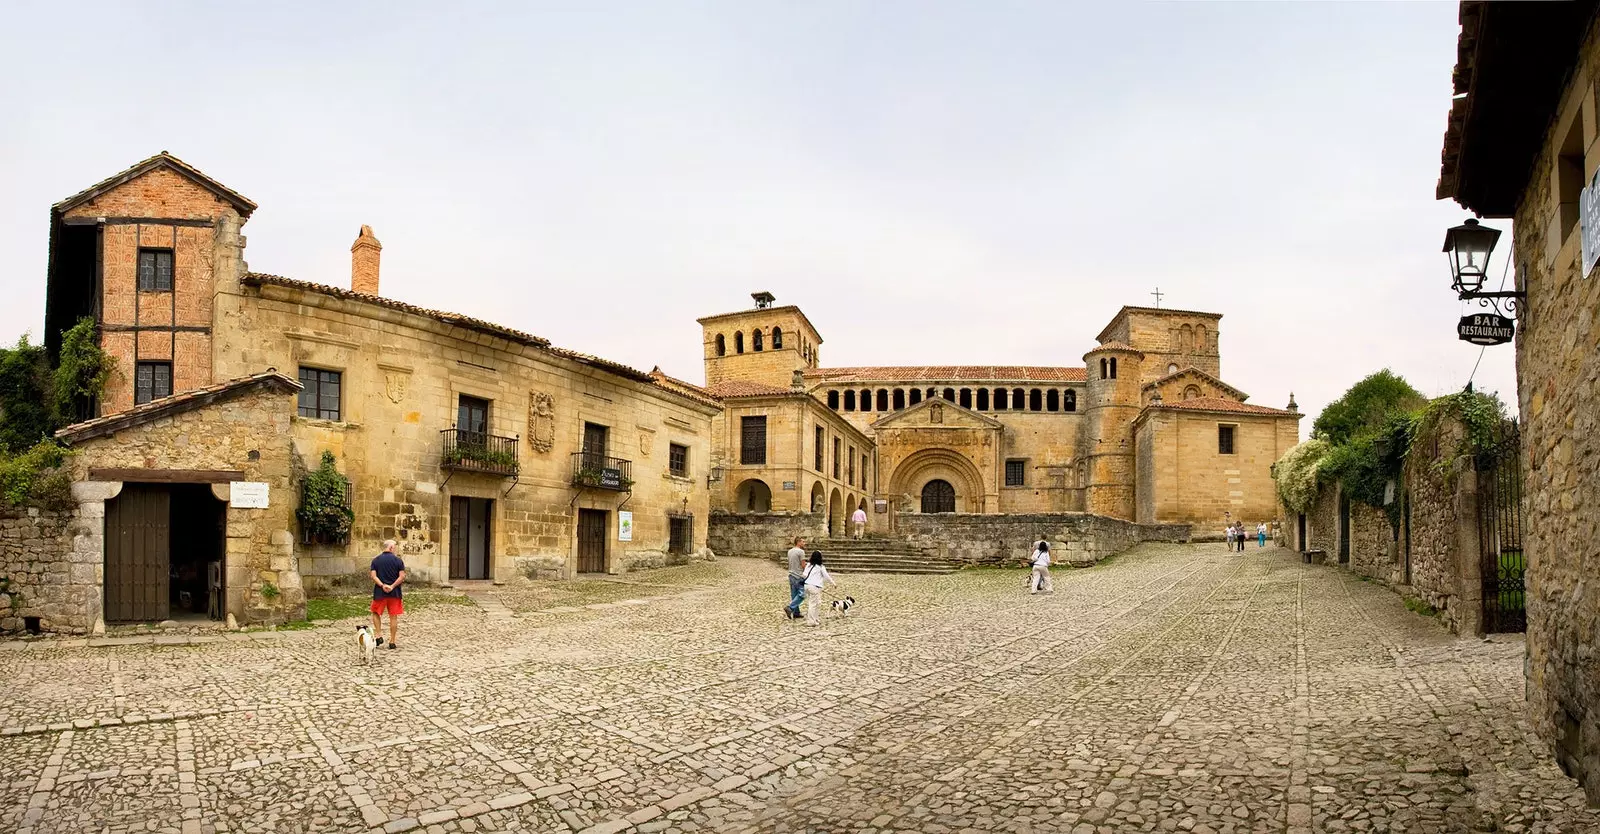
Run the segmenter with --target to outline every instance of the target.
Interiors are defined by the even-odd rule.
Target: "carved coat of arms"
[[[540,452],[548,452],[553,448],[555,432],[553,398],[550,394],[542,392],[530,392],[529,419],[529,439],[534,450]]]
[[[405,397],[408,384],[409,375],[402,372],[387,372],[385,376],[385,391],[388,398],[394,403],[400,403]]]

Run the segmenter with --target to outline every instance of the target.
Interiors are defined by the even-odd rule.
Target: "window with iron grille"
[[[140,248],[138,254],[138,289],[142,291],[173,291],[173,252],[169,249],[160,249]]]
[[[342,376],[341,372],[302,367],[299,370],[299,382],[303,386],[298,396],[298,415],[304,417],[333,420],[341,420],[341,402]]]
[[[1025,486],[1025,461],[1021,459],[1012,459],[1005,462],[1005,482],[1006,486]]]
[[[745,464],[765,464],[767,460],[767,421],[765,416],[743,416],[741,420],[741,450],[740,463]]]
[[[688,447],[677,444],[669,444],[669,473],[674,476],[687,477],[687,465]]]
[[[841,441],[838,437],[833,439],[833,449],[832,474],[835,479],[840,478],[841,464],[840,458],[841,456]]]
[[[135,403],[140,404],[171,396],[172,392],[172,363],[167,361],[154,362],[148,361],[137,362],[136,371]]]
[[[823,427],[817,426],[814,430],[815,437],[814,440],[814,470],[820,473],[824,471],[825,465],[825,431]]]
[[[693,547],[693,516],[673,516],[669,519],[669,553],[687,554],[691,552]]]
[[[1231,425],[1219,425],[1218,430],[1218,436],[1219,454],[1230,455],[1235,454],[1235,431],[1236,427]]]

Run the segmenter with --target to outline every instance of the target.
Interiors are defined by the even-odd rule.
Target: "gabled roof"
[[[671,376],[663,373],[657,365],[650,371],[650,376],[657,385],[668,389],[710,405],[720,406],[720,401],[705,388]]]
[[[805,379],[830,382],[857,381],[865,383],[880,382],[959,382],[972,381],[997,382],[1086,382],[1086,368],[1080,367],[1012,366],[864,366],[860,367],[821,368],[806,369],[804,373]]]
[[[759,382],[736,380],[722,382],[709,386],[705,390],[714,398],[723,399],[780,396],[809,396],[802,392],[786,387],[775,386]]]
[[[1171,410],[1228,413],[1254,415],[1294,417],[1298,419],[1304,416],[1300,412],[1249,404],[1221,398],[1203,397],[1146,406],[1147,410]]]
[[[1156,308],[1124,305],[1097,336],[1097,341],[1104,341],[1108,332],[1122,319],[1130,313],[1192,317],[1203,317],[1219,321],[1223,314],[1198,311],[1164,308]]]
[[[875,431],[885,427],[888,423],[902,419],[921,410],[926,410],[936,405],[953,410],[960,414],[970,417],[986,427],[998,429],[1004,427],[1001,422],[969,408],[965,408],[954,402],[938,397],[933,397],[911,406],[889,413],[870,424]]]
[[[260,373],[150,401],[121,412],[71,425],[56,431],[55,436],[64,442],[75,443],[109,435],[165,417],[199,409],[215,403],[231,400],[257,389],[273,390],[284,393],[295,393],[303,388],[297,381],[273,369]]]
[[[59,213],[72,209],[157,168],[170,168],[233,205],[246,218],[257,208],[257,204],[194,167],[165,151],[150,157],[55,204],[52,208]]]
[[[1193,366],[1189,366],[1143,385],[1141,390],[1148,390],[1185,376],[1195,376],[1231,394],[1242,402],[1248,399],[1249,395],[1214,376]]]

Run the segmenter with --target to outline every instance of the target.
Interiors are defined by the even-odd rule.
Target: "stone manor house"
[[[1104,517],[1137,542],[1139,524],[1269,519],[1276,505],[1268,466],[1298,439],[1298,411],[1258,406],[1221,378],[1218,314],[1134,307],[1116,313],[1082,363],[1055,367],[823,367],[820,333],[800,310],[757,292],[755,308],[704,318],[704,386],[561,348],[527,332],[386,297],[380,285],[381,243],[367,226],[355,237],[349,286],[332,286],[248,269],[242,230],[257,204],[164,151],[53,205],[50,215],[46,348],[59,352],[61,331],[87,315],[117,367],[91,417],[57,433],[72,449],[74,509],[4,520],[29,547],[0,549],[0,568],[24,593],[22,616],[47,629],[83,631],[109,623],[207,615],[253,622],[285,619],[302,611],[306,589],[360,575],[384,539],[394,538],[417,581],[459,584],[620,572],[703,557],[716,518],[803,516],[838,534],[853,509],[867,510],[876,535],[894,535],[902,517]],[[296,519],[308,473],[330,452],[355,516],[347,537],[312,536]]]

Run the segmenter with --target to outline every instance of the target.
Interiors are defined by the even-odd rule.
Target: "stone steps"
[[[880,538],[850,539],[835,539],[831,538],[810,543],[807,550],[820,550],[824,554],[826,566],[835,573],[945,574],[956,572],[960,566],[937,558],[903,541]]]

